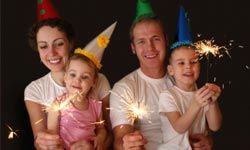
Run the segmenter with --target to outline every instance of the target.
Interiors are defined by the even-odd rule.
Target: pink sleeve
[[[90,102],[92,105],[95,112],[97,121],[101,121],[100,120],[102,116],[102,101],[94,100],[90,100]]]

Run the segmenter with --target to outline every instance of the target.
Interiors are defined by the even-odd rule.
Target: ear
[[[168,65],[167,68],[169,75],[173,76],[174,74],[173,66],[172,65]]]
[[[130,43],[133,54],[136,54],[135,47],[133,43],[131,41],[131,45]]]

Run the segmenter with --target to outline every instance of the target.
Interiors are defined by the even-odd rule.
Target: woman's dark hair
[[[60,31],[65,33],[66,36],[70,43],[74,45],[75,37],[75,32],[73,27],[70,23],[63,19],[59,18],[51,18],[53,19],[48,19],[37,22],[30,27],[28,34],[28,41],[31,48],[35,50],[38,50],[37,45],[37,33],[41,27],[46,26],[53,27],[51,28],[56,28]]]

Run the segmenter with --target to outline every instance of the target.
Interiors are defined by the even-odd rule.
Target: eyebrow
[[[63,40],[64,41],[66,39],[62,38],[58,38],[54,40],[53,39],[53,43],[59,40]],[[38,41],[38,43],[48,43],[45,41]]]

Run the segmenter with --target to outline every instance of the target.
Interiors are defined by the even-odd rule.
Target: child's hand
[[[219,95],[220,97],[221,92],[221,88],[215,84],[210,83],[206,83],[206,85],[204,86],[206,86],[215,93],[211,96],[211,104],[218,100]]]
[[[194,103],[199,107],[203,107],[209,104],[211,100],[210,99],[214,94],[215,96],[215,92],[209,88],[207,87],[209,86],[204,86],[199,89],[197,91],[195,95],[195,98]]]

